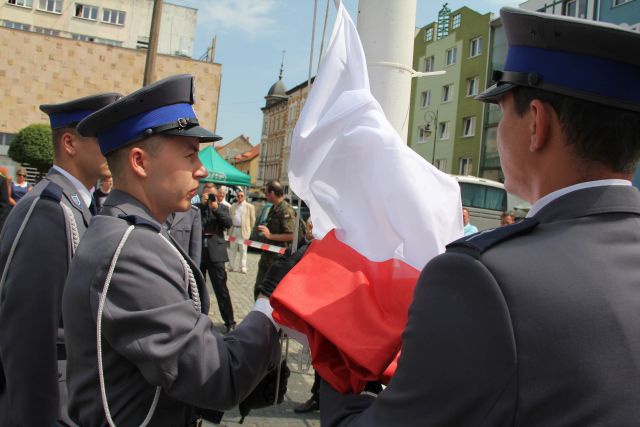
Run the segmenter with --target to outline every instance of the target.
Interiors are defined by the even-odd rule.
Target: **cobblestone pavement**
[[[254,410],[246,417],[242,426],[253,427],[315,427],[320,426],[319,413],[303,414],[294,414],[293,408],[310,397],[310,390],[314,377],[312,368],[307,370],[304,362],[308,360],[298,343],[290,340],[288,358],[288,365],[292,372],[288,382],[288,389],[282,404],[258,410]],[[248,274],[228,272],[228,287],[230,292],[236,320],[239,324],[253,306],[253,290],[260,253],[248,253]],[[215,298],[210,287],[211,302],[210,316],[219,330],[223,331],[223,325]],[[237,409],[225,413],[221,426],[239,426],[240,415]],[[206,427],[213,427],[213,424],[205,423]],[[207,281],[210,286],[209,277]]]

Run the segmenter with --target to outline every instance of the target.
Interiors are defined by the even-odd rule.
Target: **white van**
[[[483,230],[498,227],[500,224],[500,216],[502,212],[509,211],[515,212],[516,218],[524,217],[530,208],[530,204],[505,190],[502,183],[483,178],[471,176],[454,176],[452,177],[457,180],[461,189],[462,206],[469,210],[470,218],[470,223],[476,226],[479,230]]]

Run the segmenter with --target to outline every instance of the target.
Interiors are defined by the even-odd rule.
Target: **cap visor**
[[[485,91],[475,97],[475,99],[483,102],[492,103],[496,103],[508,92],[516,87],[516,85],[509,83],[499,83],[490,87]]]
[[[213,142],[218,141],[223,138],[202,127],[198,126],[196,126],[186,129],[172,129],[161,133],[165,134],[188,137],[194,137],[199,139],[199,142]]]

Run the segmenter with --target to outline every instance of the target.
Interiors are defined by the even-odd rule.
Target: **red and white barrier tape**
[[[284,254],[286,249],[283,247],[276,246],[250,240],[246,240],[241,238],[237,238],[232,236],[226,238],[229,242],[233,242],[239,244],[241,244],[266,251],[282,254]]]

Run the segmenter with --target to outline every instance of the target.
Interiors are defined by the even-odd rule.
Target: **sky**
[[[220,99],[216,133],[225,138],[220,142],[221,146],[243,133],[254,146],[259,143],[262,125],[262,108],[265,104],[264,97],[273,83],[277,81],[284,49],[285,53],[283,81],[288,90],[308,79],[313,21],[314,0],[167,0],[171,3],[198,9],[196,33],[193,56],[196,60],[204,55],[213,37],[217,37],[215,62],[222,64],[222,75]],[[324,47],[328,43],[335,16],[334,0],[317,0],[316,30],[312,76],[316,71],[327,1],[329,1],[329,12]],[[516,6],[524,0],[451,0],[446,3],[452,11],[465,6],[483,14],[489,12],[497,14],[501,6]],[[416,27],[421,27],[437,19],[437,14],[445,1],[417,0]],[[352,18],[356,22],[358,0],[342,0]]]

